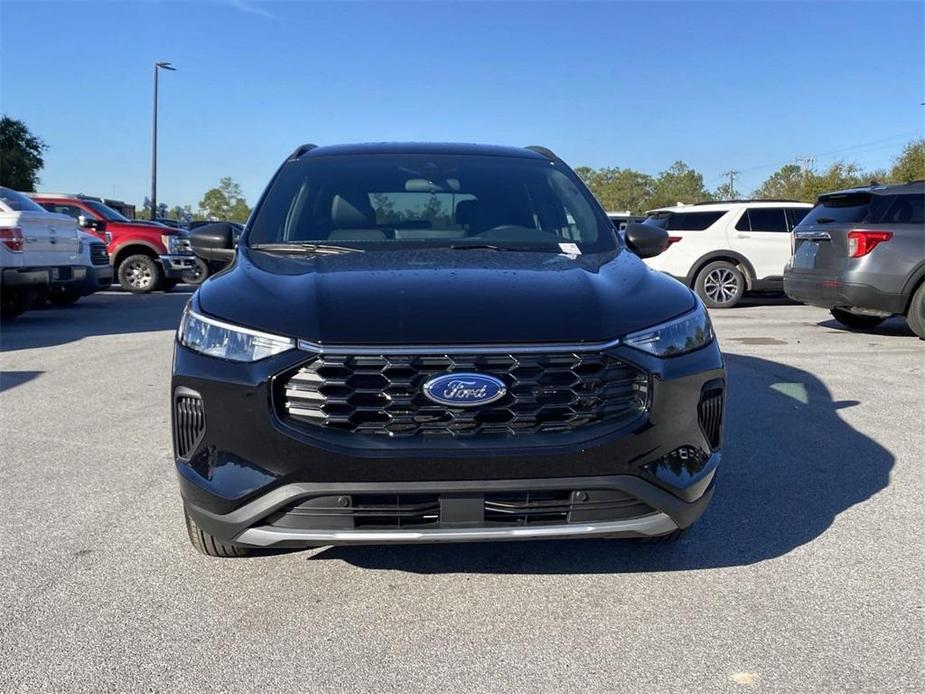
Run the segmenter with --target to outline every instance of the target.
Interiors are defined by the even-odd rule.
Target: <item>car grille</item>
[[[174,409],[174,443],[177,456],[181,458],[188,458],[194,451],[205,431],[205,415],[202,401],[197,395],[183,394],[175,396]]]
[[[520,491],[464,495],[420,494],[361,494],[311,497],[284,507],[266,519],[267,524],[277,528],[314,530],[323,529],[452,527],[456,525],[483,527],[499,526],[554,525],[573,523],[604,522],[636,518],[656,512],[651,506],[619,490],[586,490]]]
[[[603,352],[571,352],[539,354],[427,355],[319,355],[284,379],[279,395],[283,416],[292,421],[334,430],[393,437],[515,435],[574,430],[606,421],[617,426],[635,419],[647,407],[648,377],[642,372]],[[423,383],[437,375],[454,372],[475,372],[496,377],[506,383],[507,393],[498,401],[478,407],[461,408],[437,404],[423,395]]]
[[[109,264],[109,256],[105,244],[99,243],[91,243],[89,247],[90,258],[92,265],[105,265]]]

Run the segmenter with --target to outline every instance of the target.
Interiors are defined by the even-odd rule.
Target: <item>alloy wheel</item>
[[[734,273],[726,268],[715,268],[708,273],[704,280],[703,286],[704,291],[711,300],[718,304],[722,304],[729,303],[736,295],[739,289],[738,279]]]

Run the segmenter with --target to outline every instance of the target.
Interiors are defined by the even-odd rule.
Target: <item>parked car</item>
[[[177,220],[166,218],[157,218],[155,221],[171,228],[184,230],[188,228],[185,224]]]
[[[82,297],[110,287],[113,280],[113,271],[105,244],[94,235],[77,230],[79,242],[77,252],[73,257],[72,264],[85,267],[85,276],[82,282],[66,282],[54,278],[50,283],[46,298],[52,303],[60,306],[73,304]]]
[[[795,300],[829,309],[833,317],[848,328],[871,329],[893,315],[905,316],[910,327],[920,338],[925,339],[925,181],[899,185],[879,185],[828,193],[819,197],[817,204],[794,231],[795,252],[784,276],[786,294]]]
[[[783,272],[792,252],[790,232],[811,208],[810,204],[791,201],[739,200],[667,207],[650,211],[644,223],[664,228],[669,234],[669,247],[663,254],[646,262],[652,267],[671,275],[695,290],[709,308],[729,308],[735,306],[747,291],[783,292]]]
[[[608,217],[614,225],[617,230],[622,232],[629,223],[639,223],[644,221],[646,216],[634,215],[628,211],[624,212],[608,212],[606,213]]]
[[[36,202],[49,211],[65,214],[78,221],[80,227],[106,241],[116,279],[124,290],[136,293],[146,293],[156,290],[168,291],[178,284],[185,273],[194,269],[195,261],[186,236],[178,231],[154,222],[143,223],[130,220],[98,201],[85,196],[42,193],[30,195]]]
[[[344,543],[445,542],[598,536],[674,539],[702,513],[711,497],[721,449],[725,372],[708,314],[693,291],[640,261],[665,249],[667,233],[643,223],[627,226],[625,245],[591,193],[566,164],[545,148],[510,148],[473,145],[375,144],[297,148],[274,176],[236,249],[230,224],[198,228],[190,235],[197,254],[233,263],[199,287],[183,314],[177,336],[172,381],[172,417],[176,463],[190,540],[198,550],[213,556],[237,556],[254,547],[299,547]]]
[[[12,318],[26,311],[38,297],[48,292],[53,282],[65,292],[78,287],[85,281],[86,267],[76,262],[79,244],[78,233],[74,220],[66,216],[48,213],[23,194],[5,187],[0,187],[0,273],[2,277],[2,293],[0,297],[3,318]]]

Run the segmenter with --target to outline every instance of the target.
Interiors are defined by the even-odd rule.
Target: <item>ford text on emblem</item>
[[[476,373],[452,373],[436,377],[427,381],[423,387],[424,394],[433,401],[447,406],[466,407],[485,405],[500,399],[506,392],[506,387],[504,383],[495,377]]]

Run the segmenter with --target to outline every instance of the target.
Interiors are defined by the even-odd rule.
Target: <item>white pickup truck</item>
[[[82,293],[93,267],[82,263],[82,244],[74,220],[65,215],[49,213],[23,194],[0,186],[0,271],[2,278],[0,289],[0,312],[3,318],[15,317],[29,308],[37,298],[47,296],[55,287],[58,291]]]

